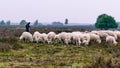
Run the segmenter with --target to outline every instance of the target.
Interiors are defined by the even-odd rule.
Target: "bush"
[[[0,43],[0,51],[2,52],[6,52],[10,50],[10,45],[5,43]]]
[[[15,50],[22,49],[23,47],[23,46],[17,43],[15,43],[12,45],[12,49]]]
[[[24,47],[18,43],[18,39],[13,37],[1,37],[0,40],[1,44],[0,42],[0,50],[3,51],[9,51],[11,49],[15,50],[22,49]]]

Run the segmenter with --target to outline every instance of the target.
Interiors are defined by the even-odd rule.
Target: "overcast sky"
[[[37,18],[39,21],[40,22],[50,22],[57,21],[64,22],[65,18],[67,18],[69,19],[69,23],[92,23],[96,22],[96,17],[97,19],[98,15],[105,13],[114,17],[116,21],[120,21],[120,0],[0,0],[0,20],[6,20],[4,21],[11,20],[13,22],[19,22],[23,19],[28,20],[26,21],[34,22]]]

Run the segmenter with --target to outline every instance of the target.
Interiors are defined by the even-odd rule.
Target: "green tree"
[[[7,21],[6,24],[7,25],[9,26],[11,22],[9,21]]]
[[[36,20],[33,25],[35,26],[39,26],[38,20]]]
[[[68,24],[68,19],[65,19],[65,24]]]
[[[27,24],[26,20],[21,20],[20,24],[18,25],[22,26],[25,26]]]
[[[95,24],[95,27],[98,28],[103,29],[116,28],[118,27],[118,25],[113,17],[106,14],[102,14],[100,15],[99,15]]]
[[[3,19],[0,23],[1,26],[5,26],[5,23]]]

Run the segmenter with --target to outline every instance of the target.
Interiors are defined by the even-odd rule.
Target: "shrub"
[[[2,52],[6,52],[10,50],[10,45],[6,43],[0,43],[0,51]]]

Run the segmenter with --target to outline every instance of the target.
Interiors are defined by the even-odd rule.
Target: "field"
[[[23,42],[19,41],[19,38],[23,31],[25,30],[24,27],[10,26],[12,27],[0,27],[0,68],[120,68],[120,41],[118,40],[119,41],[118,45],[115,46],[110,44],[107,44],[103,42],[102,44],[98,44],[94,42],[91,42],[90,45],[87,46],[83,45],[82,47],[78,47],[75,45],[69,44],[71,45],[53,44],[33,43],[29,42]],[[95,28],[91,26],[74,26],[60,27],[42,26],[40,27],[32,27],[30,31],[32,34],[36,31],[38,31],[42,33],[44,32],[47,33],[50,31],[55,31],[53,32],[59,33],[63,31],[69,32],[76,31],[88,31],[95,30]]]

